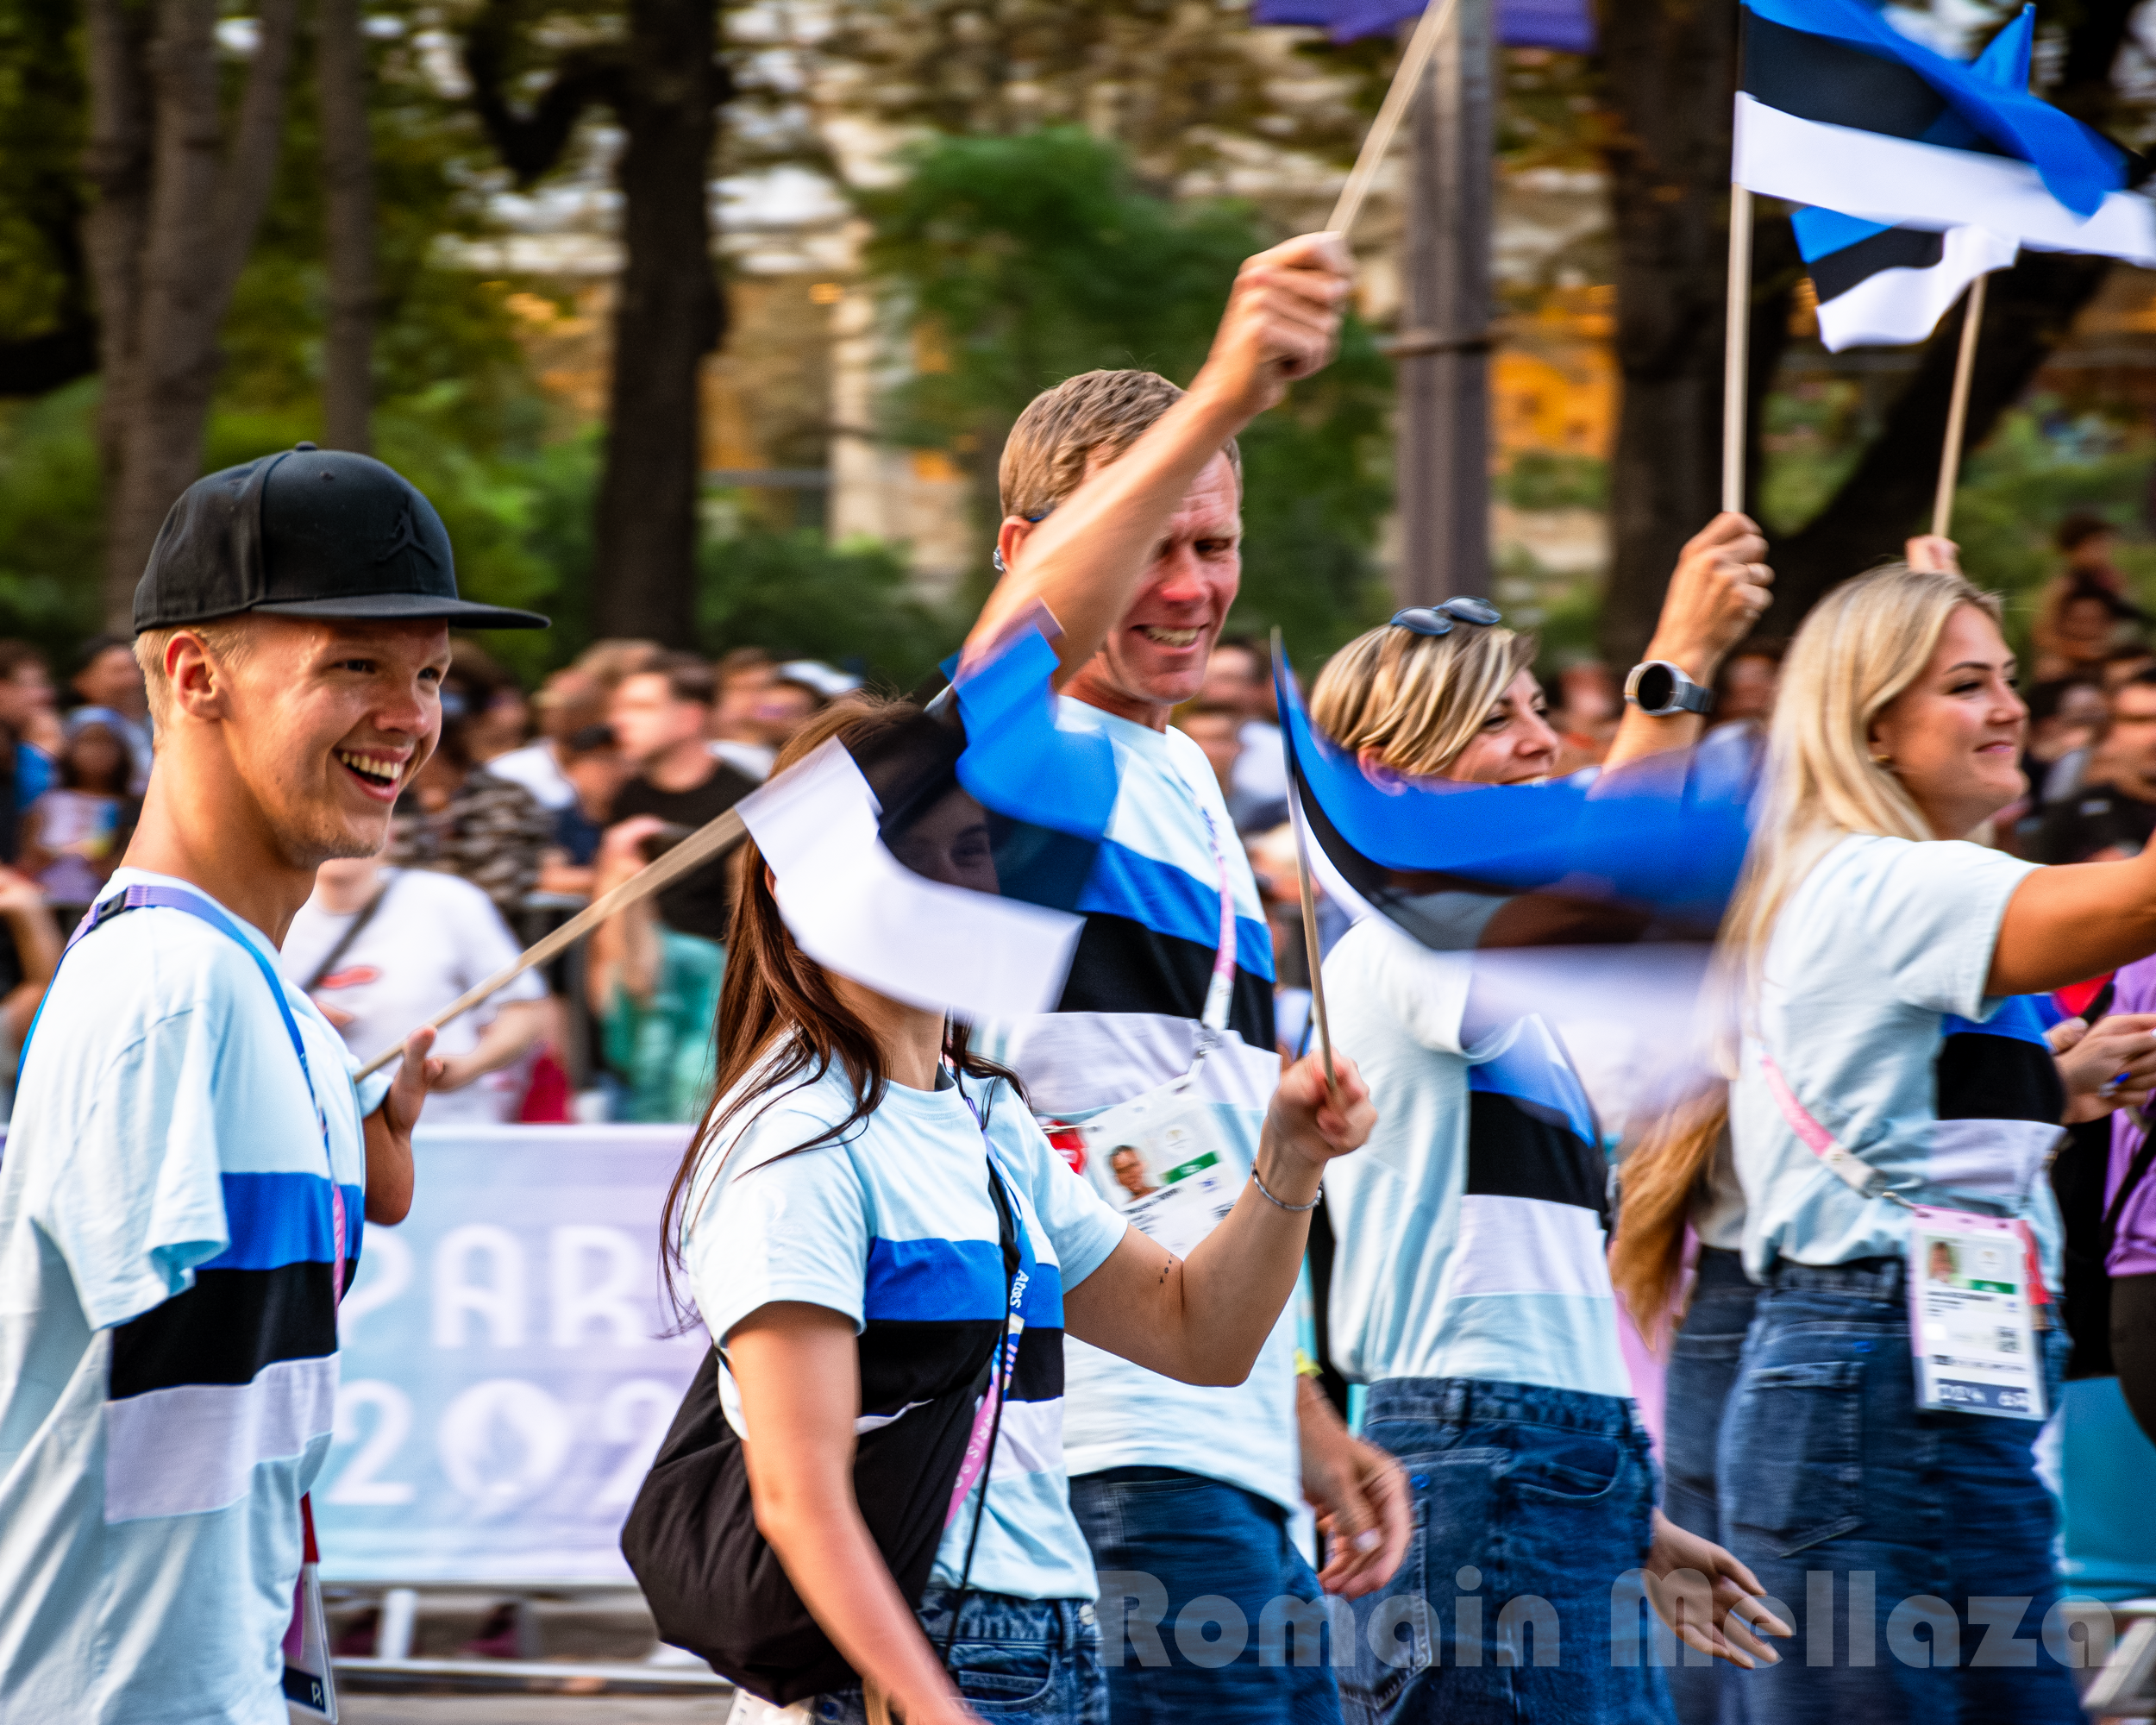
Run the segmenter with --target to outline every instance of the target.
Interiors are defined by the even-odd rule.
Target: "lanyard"
[[[1237,915],[1227,856],[1211,810],[1200,805],[1215,862],[1220,903],[1219,937],[1211,978],[1202,1014],[1202,1026],[1211,1035],[1200,1038],[1200,1057],[1227,1025],[1232,1000],[1237,956]]]
[[[254,961],[279,1007],[309,1091],[321,1134],[329,1184],[335,1242],[332,1271],[334,1297],[342,1299],[347,1253],[347,1215],[342,1188],[337,1180],[325,1113],[314,1086],[304,1043],[280,979],[267,958],[218,907],[201,895],[180,888],[139,882],[94,906],[78,925],[62,955],[62,961],[87,934],[119,914],[145,907],[171,908],[193,915],[232,939]],[[22,1044],[22,1057],[24,1063],[44,1007],[42,1002]]]

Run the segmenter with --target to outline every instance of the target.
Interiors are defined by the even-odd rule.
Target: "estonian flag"
[[[1977,277],[2012,266],[2020,248],[2015,241],[1972,225],[1940,231],[1868,222],[1827,209],[1811,207],[1793,212],[1794,233],[1815,286],[1821,339],[1832,352],[1858,345],[1902,345],[1925,341],[1946,310]],[[1971,73],[2003,89],[2028,89],[2035,9],[2031,4],[2001,32],[1971,66]]]
[[[948,712],[901,708],[852,744],[834,738],[736,806],[776,881],[777,906],[797,944],[818,963],[894,999],[968,1020],[1050,1012],[1061,995],[1085,919],[1076,912],[1117,799],[1118,775],[1108,740],[1056,726],[1050,682],[1056,655],[1039,632],[1029,628],[960,674]]]
[[[1514,947],[1711,940],[1742,864],[1757,759],[1742,727],[1725,727],[1698,749],[1651,757],[1593,784],[1576,778],[1534,785],[1485,786],[1426,778],[1381,787],[1364,775],[1354,758],[1315,729],[1283,664],[1275,672],[1290,781],[1331,873],[1367,906],[1432,950],[1460,951]]]
[[[1862,345],[1905,345],[1927,341],[1939,320],[1976,278],[2011,266],[2018,254],[2018,244],[1981,228],[1964,225],[1942,233],[1902,226],[1883,226],[1816,207],[1794,211],[1792,220],[1800,252],[1806,260],[1816,292],[1820,339],[1832,352]]]
[[[2115,145],[2023,89],[2007,87],[1975,66],[1951,60],[1901,34],[1862,0],[1745,0],[1742,87],[1736,99],[1734,180],[1752,190],[1879,223],[1939,230],[1971,225],[2034,248],[2101,254],[2156,266],[2156,204],[2127,190],[2128,158]]]

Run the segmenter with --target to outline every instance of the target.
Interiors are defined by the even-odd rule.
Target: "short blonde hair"
[[[1132,369],[1094,371],[1075,376],[1036,397],[1023,411],[1006,439],[998,469],[1003,514],[1036,520],[1059,505],[1078,487],[1096,455],[1104,465],[1121,456],[1185,392],[1158,373]],[[1232,437],[1222,448],[1240,489],[1241,474],[1238,446]]]
[[[150,629],[135,636],[133,651],[144,678],[146,695],[154,731],[162,730],[167,720],[172,699],[171,684],[164,666],[169,643],[181,634],[191,634],[202,642],[212,658],[229,669],[242,662],[254,644],[250,618],[244,612],[205,622]]]
[[[1351,755],[1374,748],[1384,765],[1401,774],[1426,776],[1445,774],[1475,737],[1501,697],[1537,655],[1537,637],[1503,628],[1457,622],[1449,634],[1436,637],[1391,624],[1368,631],[1335,653],[1317,681],[1311,698],[1311,717],[1319,728]]]

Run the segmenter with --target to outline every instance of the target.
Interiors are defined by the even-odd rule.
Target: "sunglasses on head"
[[[1501,612],[1486,599],[1470,597],[1450,599],[1432,607],[1409,607],[1395,613],[1389,624],[1423,636],[1442,637],[1451,633],[1457,622],[1488,626],[1498,624],[1502,620]]]

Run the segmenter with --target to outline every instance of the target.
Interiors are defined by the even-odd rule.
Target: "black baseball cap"
[[[190,624],[244,612],[361,621],[442,619],[472,629],[548,627],[548,618],[535,612],[484,605],[458,598],[449,537],[432,504],[401,474],[371,456],[303,444],[204,477],[181,493],[160,530],[134,600],[134,630]]]

